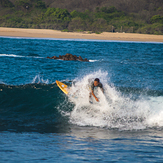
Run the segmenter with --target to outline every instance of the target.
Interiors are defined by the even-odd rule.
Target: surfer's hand
[[[99,100],[96,96],[95,100],[98,102],[99,102]]]

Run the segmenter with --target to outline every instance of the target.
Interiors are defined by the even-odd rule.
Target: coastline
[[[124,41],[132,41],[151,42],[163,42],[163,35],[152,35],[146,34],[128,33],[118,33],[104,32],[100,34],[96,34],[94,33],[90,34],[85,32],[63,32],[58,30],[44,29],[34,29],[16,28],[12,28],[0,27],[0,36],[15,37],[22,37],[41,38],[49,38],[68,39],[81,39],[100,40],[105,40]]]

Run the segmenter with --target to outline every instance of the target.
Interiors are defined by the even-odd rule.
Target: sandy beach
[[[94,33],[90,34],[85,32],[62,32],[57,30],[43,29],[33,29],[15,28],[8,28],[0,27],[0,36],[20,37],[24,37],[41,38],[52,38],[71,39],[86,39],[105,40],[114,40],[129,41],[133,41],[152,42],[163,42],[163,35],[151,35],[145,34],[127,33],[118,33],[104,32],[100,34],[96,34]]]

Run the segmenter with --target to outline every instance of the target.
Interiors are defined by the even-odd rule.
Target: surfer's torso
[[[94,86],[94,82],[91,82],[90,88],[93,92],[95,87],[101,87],[99,88],[103,89],[103,86],[101,82],[98,82],[100,83],[96,86]]]

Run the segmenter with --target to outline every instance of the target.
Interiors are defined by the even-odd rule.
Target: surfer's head
[[[94,81],[94,85],[95,87],[98,86],[99,82],[100,82],[99,78],[96,78]]]

